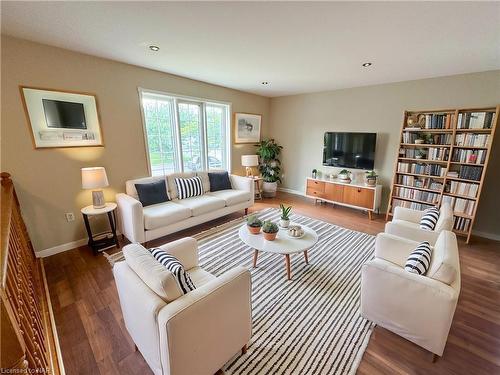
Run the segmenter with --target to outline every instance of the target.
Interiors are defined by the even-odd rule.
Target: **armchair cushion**
[[[425,241],[421,242],[409,256],[406,262],[404,269],[411,273],[415,273],[421,275],[425,275],[429,267],[431,260],[431,248],[429,242]]]
[[[425,210],[423,215],[420,221],[420,227],[421,229],[433,231],[435,228],[439,218],[440,213],[439,209],[435,207],[432,207]]]
[[[131,244],[123,247],[123,252],[125,260],[128,265],[146,285],[162,299],[166,302],[170,302],[183,295],[182,291],[176,281],[174,275],[155,259],[149,251],[139,244]]]
[[[210,191],[213,192],[224,190],[232,189],[231,181],[230,181],[229,177],[228,172],[218,172],[214,173],[208,172],[208,176],[210,183]]]
[[[164,179],[148,183],[135,184],[136,192],[137,190],[138,197],[143,207],[155,204],[166,202],[169,200],[166,189],[166,184]]]
[[[164,249],[160,248],[153,248],[149,250],[155,259],[174,275],[178,285],[184,294],[196,289],[195,285],[179,260],[172,255],[167,253]]]

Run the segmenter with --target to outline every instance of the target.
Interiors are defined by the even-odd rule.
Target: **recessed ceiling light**
[[[362,66],[365,67],[369,67],[373,64],[370,62],[365,62],[367,63],[363,63]]]
[[[159,51],[160,48],[159,47],[154,45],[151,45],[150,44],[149,49],[156,52]]]
[[[263,85],[267,85],[270,83],[267,81],[262,81],[261,84]]]

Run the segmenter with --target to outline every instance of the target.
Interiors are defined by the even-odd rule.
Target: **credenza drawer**
[[[374,201],[374,189],[368,189],[360,187],[350,186],[344,186],[343,195],[343,203],[355,206],[363,207],[369,209],[373,209]]]
[[[307,188],[311,188],[314,190],[320,191],[324,192],[325,187],[325,183],[324,181],[310,180],[308,178],[307,183]]]

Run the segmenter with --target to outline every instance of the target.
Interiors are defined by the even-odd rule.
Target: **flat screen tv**
[[[84,105],[81,103],[63,101],[47,99],[42,99],[43,105],[47,126],[50,128],[75,129],[87,129],[87,127],[84,109]]]
[[[371,170],[374,168],[374,164],[376,140],[376,133],[333,132],[326,132],[324,136],[323,165],[327,166],[349,168]]]

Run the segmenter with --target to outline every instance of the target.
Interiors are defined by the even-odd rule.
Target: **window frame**
[[[149,95],[154,96],[163,97],[171,102],[172,108],[171,118],[173,126],[173,142],[175,150],[174,155],[174,173],[184,173],[184,167],[182,157],[182,149],[179,119],[178,104],[183,103],[199,105],[200,109],[201,133],[200,131],[202,171],[208,171],[209,166],[208,157],[207,120],[206,106],[211,105],[223,107],[227,108],[226,115],[223,119],[223,125],[226,129],[223,133],[223,142],[225,149],[226,165],[224,166],[229,173],[232,168],[232,152],[231,148],[232,130],[231,124],[232,112],[232,103],[210,99],[180,95],[172,93],[138,87],[139,101],[141,115],[143,128],[144,146],[149,176],[153,176],[152,171],[145,112],[143,102],[144,97]]]

